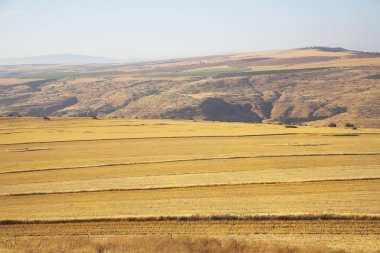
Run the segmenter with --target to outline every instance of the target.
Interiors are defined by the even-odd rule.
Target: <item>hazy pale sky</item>
[[[350,49],[380,52],[380,0],[0,0],[0,58],[19,57],[63,53],[70,53],[131,59],[152,59],[267,50],[293,48],[318,45],[323,46],[340,46]]]

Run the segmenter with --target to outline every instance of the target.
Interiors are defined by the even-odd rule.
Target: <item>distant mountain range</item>
[[[41,64],[79,64],[100,63],[104,64],[107,63],[121,63],[130,62],[133,60],[128,60],[111,58],[92,56],[73,54],[53,54],[51,55],[46,55],[29,57],[19,58],[0,58],[0,65],[18,65]]]

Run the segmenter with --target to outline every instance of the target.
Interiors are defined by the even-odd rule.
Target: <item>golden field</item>
[[[97,119],[2,117],[0,121],[0,251],[14,252],[37,240],[56,242],[87,237],[89,252],[104,240],[116,240],[121,246],[134,236],[189,236],[193,238],[215,237],[220,246],[229,238],[248,244],[266,241],[271,245],[294,244],[301,251],[307,246],[339,248],[354,252],[361,251],[380,251],[380,130],[302,126],[290,129],[284,125],[185,121],[174,120],[108,119]],[[240,219],[216,218],[224,215],[231,215]],[[189,218],[194,216],[205,217],[200,220]]]
[[[5,247],[18,249],[33,246],[34,252],[40,252],[47,248],[54,247],[58,249],[80,249],[86,252],[97,252],[93,249],[83,250],[87,247],[115,245],[120,249],[110,250],[105,252],[127,252],[119,248],[124,246],[133,252],[270,252],[332,252],[334,248],[343,248],[353,251],[365,250],[369,252],[375,252],[378,247],[379,221],[286,221],[268,220],[270,221],[235,221],[231,222],[221,221],[198,221],[194,222],[184,221],[132,222],[128,221],[104,222],[67,223],[59,224],[36,224],[3,226],[2,235],[0,241]],[[236,239],[238,243],[248,244],[247,250],[230,249],[230,251],[214,250],[207,250],[207,243],[202,243],[203,247],[199,247],[195,250],[156,250],[163,246],[155,237],[162,238],[169,237],[177,241],[184,237],[191,240],[209,240],[210,235],[221,243]],[[145,250],[144,245],[150,245],[154,250]],[[319,244],[329,244],[330,249]],[[194,244],[188,242],[188,247]]]

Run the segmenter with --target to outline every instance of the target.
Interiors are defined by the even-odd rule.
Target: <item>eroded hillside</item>
[[[88,116],[109,117],[195,119],[200,120],[256,122],[269,121],[298,124],[299,123],[325,125],[334,122],[342,125],[349,122],[361,127],[380,127],[380,55],[329,48],[311,48],[285,51],[275,51],[247,54],[205,57],[125,65],[86,65],[6,66],[0,68],[0,115],[49,116]]]

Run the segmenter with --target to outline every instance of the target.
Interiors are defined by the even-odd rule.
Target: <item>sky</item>
[[[184,57],[297,48],[309,46],[320,46],[343,47],[355,50],[380,52],[380,0],[0,0],[0,58],[8,58],[67,53],[109,57],[115,58],[144,60],[177,58]]]

